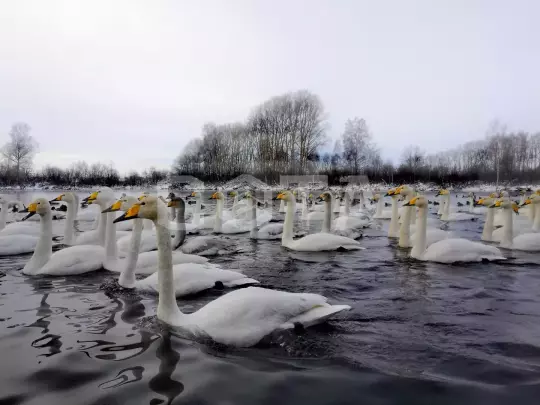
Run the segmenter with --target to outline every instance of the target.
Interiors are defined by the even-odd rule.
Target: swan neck
[[[169,321],[182,315],[182,314],[176,303],[174,279],[173,275],[171,241],[169,230],[157,221],[154,222],[156,231],[156,235],[158,247],[158,273],[159,295],[157,314],[158,318],[164,320]]]
[[[125,267],[121,273],[118,281],[119,285],[125,288],[134,288],[136,281],[135,272],[139,254],[139,250],[142,236],[143,224],[143,220],[139,218],[134,219],[134,224],[132,233],[130,241],[130,245]]]
[[[448,194],[449,195],[445,195],[444,202],[443,213],[441,219],[442,220],[448,220],[450,212],[450,195]]]
[[[410,247],[410,226],[412,213],[415,208],[414,206],[406,206],[403,218],[400,229],[399,242],[399,247]]]
[[[8,204],[7,202],[1,205],[0,218],[0,230],[4,229],[6,225],[7,219],[8,208]]]
[[[173,249],[175,250],[184,243],[186,235],[185,218],[185,204],[182,199],[180,202],[180,206],[176,209],[175,224],[176,225],[173,240]]]
[[[382,197],[378,199],[376,211],[375,217],[380,217],[382,215],[383,209],[383,199]]]
[[[390,237],[398,237],[399,227],[399,221],[398,202],[396,197],[392,197],[392,212],[388,235]]]
[[[532,210],[533,214],[533,225],[532,230],[536,232],[540,231],[540,203],[535,203]]]
[[[251,228],[250,237],[254,239],[257,238],[258,234],[257,221],[257,207],[255,202],[252,197],[252,199],[250,199],[251,209]]]
[[[332,214],[333,198],[331,197],[327,200],[325,200],[324,213],[324,215],[322,227],[322,232],[325,233],[330,233],[331,229],[331,218]]]
[[[481,239],[487,241],[491,241],[493,232],[494,224],[495,209],[493,208],[487,208],[486,219],[483,230]]]
[[[510,248],[512,246],[513,238],[513,219],[512,217],[513,213],[512,209],[507,209],[503,209],[504,221],[504,230],[503,237],[500,243],[501,246]]]
[[[117,260],[116,230],[116,227],[113,221],[116,219],[116,215],[115,211],[110,213],[106,213],[106,231],[105,250],[106,262]]]
[[[307,198],[304,194],[302,197],[302,218],[307,218],[308,214],[308,209]]]
[[[344,202],[345,208],[345,216],[349,216],[350,214],[350,197],[348,193],[346,192],[344,197],[345,199],[345,204]]]
[[[294,200],[287,203],[286,212],[283,231],[282,238],[282,245],[286,245],[288,243],[292,242],[293,238],[293,231],[294,213],[296,209],[296,204]]]
[[[78,210],[78,200],[67,203],[67,214],[66,221],[64,227],[64,244],[69,245],[73,245],[74,241],[74,223],[77,216]]]
[[[416,235],[414,245],[411,251],[411,257],[417,259],[421,259],[422,256],[427,247],[426,237],[427,227],[427,219],[428,211],[426,207],[419,207],[418,212],[418,217],[415,235]]]
[[[29,262],[25,265],[24,272],[29,275],[36,274],[49,260],[52,255],[52,239],[53,235],[52,228],[52,214],[50,211],[41,216],[40,221],[40,228],[41,232],[33,254]]]
[[[107,217],[107,213],[99,213],[98,233],[98,240],[100,245],[104,247],[105,247],[106,241],[106,233]],[[100,210],[101,212],[101,207]]]
[[[217,199],[216,208],[216,215],[214,227],[214,232],[219,233],[221,233],[222,229],[222,224],[223,204],[223,200],[219,199]]]
[[[197,226],[200,225],[200,221],[201,205],[201,198],[198,194],[196,198],[195,211],[193,215],[193,224]]]

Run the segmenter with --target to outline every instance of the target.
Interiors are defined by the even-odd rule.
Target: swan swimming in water
[[[481,262],[485,260],[491,261],[505,259],[498,248],[469,240],[460,238],[455,238],[445,239],[428,246],[426,241],[428,202],[424,196],[418,196],[410,200],[406,205],[415,206],[418,208],[418,216],[416,236],[416,240],[410,254],[412,258],[424,261],[430,261],[442,263],[469,262]]]
[[[143,218],[152,219],[155,225],[158,239],[159,265],[158,286],[159,296],[157,316],[160,320],[179,329],[193,338],[209,338],[218,343],[240,347],[248,347],[256,344],[274,331],[293,328],[299,324],[306,327],[323,322],[338,313],[350,309],[349,305],[329,305],[325,297],[316,294],[283,292],[256,287],[250,287],[234,291],[224,295],[191,314],[183,314],[177,305],[175,292],[176,282],[171,261],[171,248],[169,235],[162,219],[167,217],[167,208],[157,198],[149,197],[144,201],[140,201],[125,213],[123,219]]]
[[[474,221],[479,218],[475,215],[465,213],[455,212],[450,212],[450,193],[448,189],[443,189],[438,191],[437,196],[442,196],[443,200],[442,214],[440,219],[443,221]]]
[[[318,251],[347,250],[357,250],[364,249],[359,242],[353,239],[328,233],[319,233],[311,234],[293,241],[293,229],[294,215],[296,211],[296,204],[295,199],[291,192],[287,191],[278,195],[277,199],[287,201],[287,209],[282,238],[282,246],[294,251]],[[331,204],[330,198],[325,198],[325,212],[327,220],[330,224],[330,217],[332,213],[330,212]]]
[[[251,216],[251,226],[250,237],[251,239],[274,240],[280,239],[282,237],[283,229],[284,224],[280,223],[272,223],[259,227],[257,219],[257,201],[251,192],[249,191],[244,194],[243,198],[249,201]]]
[[[495,208],[502,208],[505,216],[504,234],[500,244],[502,248],[526,251],[536,252],[540,251],[540,233],[524,233],[514,237],[513,230],[513,213],[518,214],[519,209],[516,203],[507,199],[501,199],[503,200],[498,200],[490,207]],[[530,199],[527,199],[524,203],[524,205],[532,204],[534,202]]]

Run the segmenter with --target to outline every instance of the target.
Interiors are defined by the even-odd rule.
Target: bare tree
[[[372,162],[369,161],[373,158],[373,147],[371,143],[371,137],[365,120],[356,117],[353,119],[349,119],[345,124],[345,129],[342,136],[343,152],[343,158],[349,165],[349,167],[353,174],[357,174]]]
[[[2,154],[7,161],[8,165],[13,164],[15,167],[17,185],[20,185],[21,175],[21,171],[31,168],[34,156],[38,147],[37,143],[30,134],[31,129],[29,125],[21,122],[13,124],[9,134],[11,140],[5,144],[1,151]]]

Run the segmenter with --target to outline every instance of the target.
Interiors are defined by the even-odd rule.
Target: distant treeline
[[[47,183],[52,185],[63,186],[91,186],[95,185],[118,186],[144,186],[156,184],[161,181],[166,180],[169,172],[151,167],[140,173],[133,171],[126,176],[122,178],[119,173],[111,164],[95,163],[90,165],[85,162],[78,162],[65,169],[53,166],[46,166],[42,170],[34,171],[29,170],[24,172],[22,176],[25,184]],[[15,170],[5,170],[5,166],[0,172],[0,184],[5,186],[17,184],[17,178]]]
[[[531,182],[540,181],[540,133],[508,132],[505,127],[496,122],[491,124],[484,139],[467,143],[452,150],[427,155],[420,147],[412,145],[404,149],[399,162],[383,161],[365,120],[358,118],[348,119],[340,139],[334,142],[332,153],[328,147],[326,114],[320,98],[306,90],[275,97],[255,107],[244,122],[225,124],[208,123],[203,127],[201,136],[191,141],[177,158],[171,172],[177,175],[192,175],[204,181],[226,181],[246,172],[268,183],[278,183],[280,175],[322,174],[328,176],[330,184],[336,184],[346,175],[366,175],[370,181],[394,183],[432,182],[441,184],[452,183],[463,183],[478,180],[488,182]]]

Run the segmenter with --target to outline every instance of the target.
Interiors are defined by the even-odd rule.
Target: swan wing
[[[34,251],[38,241],[39,237],[30,235],[20,234],[0,236],[0,256],[4,256],[17,255],[26,253],[30,253]]]
[[[53,253],[48,262],[39,270],[37,274],[44,274],[60,276],[67,275],[75,275],[103,269],[104,251],[104,247],[93,245],[82,245],[67,248]]]
[[[152,251],[157,249],[157,240],[156,236],[155,231],[142,231],[140,244],[139,248],[139,252],[147,252]],[[130,251],[131,239],[132,236],[130,232],[128,235],[122,236],[119,238],[117,238],[117,246],[118,250],[121,255],[126,255]]]
[[[288,247],[293,250],[302,251],[327,251],[336,250],[342,248],[348,250],[357,250],[364,249],[359,242],[347,237],[322,232],[320,233],[311,234],[299,239],[293,241]]]
[[[21,223],[13,223],[8,225],[0,232],[0,236],[9,235],[24,235],[39,236],[41,233],[40,227],[35,224]]]
[[[467,262],[480,262],[483,260],[503,260],[505,259],[498,248],[480,243],[460,238],[455,239],[447,239],[436,242],[427,248],[422,257],[423,260],[432,261],[442,263]]]
[[[339,306],[332,310],[328,310],[333,307],[327,303],[327,299],[321,295],[306,293],[292,293],[255,287],[251,287],[230,292],[211,302],[187,318],[193,323],[193,329],[198,330],[207,335],[215,341],[224,344],[245,347],[252,346],[271,333],[276,330],[293,327],[295,322],[304,321],[309,326],[324,320],[335,313],[351,308],[347,306]],[[324,308],[316,312],[312,312],[319,308]]]
[[[516,250],[531,251],[540,251],[540,233],[525,233],[518,236],[514,238],[512,248]]]
[[[253,284],[258,283],[258,281],[249,278],[241,273],[227,270],[223,270],[217,266],[208,263],[202,264],[188,263],[173,265],[173,273],[175,289],[175,293],[177,297],[189,295],[215,287],[216,282],[221,282],[226,286],[232,286],[246,284],[244,283]],[[149,291],[158,292],[158,273],[156,272],[145,279],[138,282],[138,288]]]

